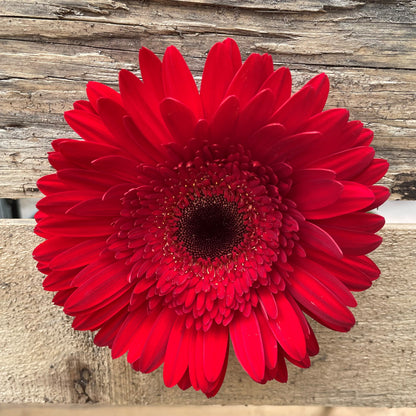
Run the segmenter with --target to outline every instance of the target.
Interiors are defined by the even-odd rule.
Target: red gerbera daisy
[[[45,275],[44,289],[58,292],[53,301],[74,318],[74,329],[96,331],[95,344],[110,347],[114,358],[126,354],[134,369],[147,374],[162,364],[165,385],[202,390],[208,397],[216,394],[224,381],[230,338],[237,358],[252,379],[260,383],[273,379],[287,381],[286,359],[300,367],[310,366],[310,356],[318,354],[318,345],[305,314],[333,330],[348,331],[355,323],[349,308],[357,304],[350,292],[367,289],[380,271],[366,255],[380,244],[381,238],[374,234],[383,226],[384,218],[368,212],[389,197],[387,188],[372,185],[386,173],[388,162],[375,158],[370,144],[374,135],[358,121],[350,121],[347,109],[323,110],[330,86],[325,74],[318,75],[291,96],[291,76],[287,67],[274,70],[271,55],[251,54],[243,64],[235,41],[228,39],[209,50],[199,91],[182,55],[171,45],[161,61],[148,49],[140,49],[141,80],[125,69],[119,75],[120,93],[94,81],[87,84],[88,101],[77,101],[64,118],[82,140],[56,139],[48,159],[57,172],[39,179],[38,188],[46,195],[38,204],[36,233],[46,239],[33,253]]]

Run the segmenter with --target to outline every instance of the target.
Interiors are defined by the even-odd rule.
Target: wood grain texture
[[[385,408],[335,407],[331,408],[320,406],[254,406],[250,405],[246,406],[239,405],[227,406],[213,405],[197,406],[193,405],[181,406],[122,406],[118,407],[110,406],[93,406],[71,405],[62,406],[46,405],[29,405],[25,406],[3,405],[0,404],[0,412],[1,416],[73,416],[74,412],[78,416],[190,416],[288,416],[286,415],[295,416],[416,416],[416,409],[410,408]]]
[[[365,406],[416,407],[416,323],[415,318],[416,270],[411,259],[416,258],[416,225],[388,226],[383,229],[384,244],[372,255],[382,271],[382,276],[369,291],[357,294],[358,306],[354,312],[358,322],[350,333],[342,334],[314,325],[321,350],[310,369],[302,370],[290,365],[288,384],[270,382],[262,386],[250,380],[232,353],[227,375],[222,390],[215,398],[208,400],[199,392],[164,388],[161,370],[146,375],[134,372],[122,357],[114,361],[110,358],[109,349],[94,347],[91,332],[74,332],[71,328],[71,319],[64,315],[60,308],[51,304],[52,294],[42,291],[42,277],[36,270],[31,252],[40,239],[32,233],[33,220],[1,220],[0,225],[0,386],[0,403],[51,403],[58,404],[81,403],[145,405],[188,405],[213,404]]]
[[[174,44],[180,49],[196,77],[200,78],[208,49],[215,42],[231,36],[237,40],[245,57],[252,52],[271,53],[276,66],[287,65],[293,70],[295,90],[315,74],[324,71],[329,75],[332,86],[328,107],[348,107],[352,119],[360,119],[376,133],[374,144],[378,156],[388,158],[392,167],[383,183],[392,188],[394,198],[415,198],[416,114],[415,100],[416,64],[416,1],[299,0],[295,1],[179,0],[114,1],[110,0],[21,0],[1,0],[0,5],[0,197],[37,196],[36,179],[51,171],[46,158],[52,139],[60,137],[77,137],[64,123],[62,112],[71,108],[73,100],[85,98],[85,85],[88,80],[95,80],[116,87],[118,70],[125,67],[138,73],[137,52],[143,44],[161,55],[167,46]]]

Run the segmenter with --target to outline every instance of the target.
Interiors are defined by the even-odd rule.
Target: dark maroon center
[[[190,203],[182,212],[182,216],[178,219],[178,229],[177,234],[178,240],[182,242],[188,251],[195,258],[212,259],[229,254],[243,241],[246,229],[242,215],[239,211],[237,205],[233,202],[228,201],[221,195],[193,199]]]

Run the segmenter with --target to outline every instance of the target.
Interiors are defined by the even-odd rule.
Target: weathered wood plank
[[[157,416],[165,415],[174,416],[267,416],[382,416],[416,416],[416,409],[408,408],[397,408],[393,409],[383,408],[338,407],[330,408],[319,406],[244,406],[240,405],[226,406],[213,405],[197,406],[124,406],[120,407],[108,406],[86,406],[74,405],[64,406],[46,405],[24,406],[0,405],[0,412],[2,416],[73,416],[75,411],[76,416]]]
[[[244,56],[255,51],[272,53],[276,65],[289,65],[293,71],[295,88],[318,72],[325,71],[330,77],[333,87],[327,107],[342,106],[351,109],[351,117],[361,119],[376,132],[375,147],[379,156],[389,158],[391,169],[384,183],[391,187],[396,198],[414,198],[416,117],[415,102],[416,60],[415,27],[416,5],[411,0],[399,3],[321,0],[248,2],[210,0],[130,1],[92,0],[25,1],[3,0],[0,8],[0,197],[37,196],[36,178],[50,172],[46,157],[52,139],[59,137],[76,137],[63,122],[62,112],[70,108],[74,100],[85,97],[84,88],[88,80],[100,81],[115,87],[118,70],[124,67],[138,72],[137,51],[143,44],[161,54],[168,45],[175,44],[180,48],[195,75],[200,76],[207,50],[215,42],[227,36],[234,36],[241,46]]]
[[[277,2],[274,0],[246,0],[242,2],[238,0],[160,0],[157,2],[165,4],[169,3],[183,6],[188,5],[223,6],[242,9],[248,9],[252,11],[277,11],[286,13],[289,12],[324,12],[328,10],[350,10],[363,6],[366,1],[348,0],[303,0],[295,2],[291,0],[281,0]],[[102,15],[106,16],[116,9],[129,10],[129,1],[96,0],[87,4],[70,0],[61,0],[60,5],[52,4],[44,1],[38,2],[39,6],[37,11],[32,14],[35,15],[40,11],[48,13],[55,11],[57,15],[65,16],[66,12],[72,12],[76,10],[80,13],[91,15]],[[8,12],[13,15],[27,15],[27,1],[21,1],[21,6],[17,7],[7,2],[3,7],[3,11]]]
[[[87,2],[80,0],[61,0],[56,2],[31,0],[16,2],[12,0],[3,0],[0,10],[3,23],[0,27],[0,39],[40,41],[51,40],[70,45],[83,45],[122,50],[135,50],[144,42],[160,54],[174,39],[185,55],[199,56],[209,48],[216,39],[230,35],[247,39],[246,55],[256,48],[255,43],[266,44],[268,49],[283,56],[286,63],[304,63],[321,65],[377,67],[382,68],[416,69],[416,51],[414,43],[416,16],[416,7],[413,2],[381,2],[355,3],[360,6],[352,8],[332,7],[325,13],[312,13],[304,8],[306,1],[291,2],[291,13],[284,13],[259,1],[251,3],[266,10],[259,11],[237,7],[229,7],[221,1],[209,1],[210,5],[192,1],[127,1],[91,0]],[[311,1],[322,9],[327,2]]]
[[[384,244],[373,254],[382,271],[382,277],[367,291],[356,295],[359,305],[355,310],[357,324],[350,333],[340,334],[315,325],[317,335],[321,348],[310,369],[301,370],[291,366],[288,385],[283,385],[274,381],[262,386],[251,381],[232,355],[227,376],[221,391],[214,399],[208,400],[202,394],[191,391],[182,392],[178,388],[168,389],[163,386],[161,371],[146,375],[136,373],[131,370],[124,357],[112,362],[108,350],[94,347],[91,333],[73,332],[70,327],[72,321],[57,307],[51,304],[52,294],[42,291],[42,277],[36,270],[31,252],[40,239],[32,233],[33,222],[29,220],[1,220],[0,225],[0,351],[0,402],[25,403],[79,403],[161,405],[213,404],[298,405],[412,406],[416,406],[416,354],[415,287],[416,225],[389,225],[383,230]]]

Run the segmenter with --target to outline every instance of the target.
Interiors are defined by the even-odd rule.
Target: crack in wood
[[[366,2],[351,0],[324,0],[318,1],[310,0],[298,2],[287,0],[276,1],[272,0],[254,1],[246,1],[242,2],[238,0],[153,0],[162,4],[179,4],[193,7],[197,6],[210,7],[219,7],[224,8],[248,10],[252,12],[258,12],[262,13],[266,12],[295,13],[322,13],[331,11],[352,10],[364,6]]]
[[[129,11],[129,8],[126,3],[122,3],[117,1],[111,1],[113,0],[106,1],[101,0],[93,2],[89,1],[86,5],[80,4],[74,1],[73,3],[65,4],[65,7],[59,7],[54,13],[60,20],[68,15],[82,16],[87,15],[95,15],[106,16],[110,15],[112,10],[122,10]]]

